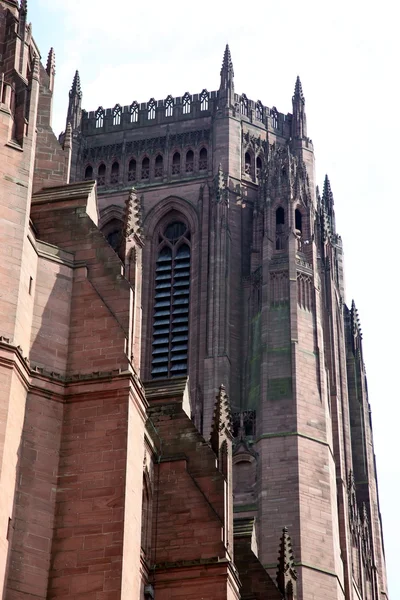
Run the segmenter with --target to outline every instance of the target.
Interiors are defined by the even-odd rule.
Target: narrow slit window
[[[240,111],[242,115],[247,116],[248,116],[248,100],[246,96],[246,95],[243,94],[241,97],[240,102]]]
[[[262,169],[262,161],[260,156],[258,156],[256,160],[256,175],[257,179],[259,179],[261,175]]]
[[[302,233],[302,215],[299,209],[296,209],[295,212],[295,227],[296,231],[300,234]]]
[[[191,252],[190,247],[190,236],[186,225],[178,221],[168,225],[160,236],[160,243],[155,272],[155,294],[153,320],[153,333],[151,374],[153,378],[166,378],[186,375],[188,368],[188,339],[189,317],[190,267]]]
[[[255,114],[257,120],[259,121],[263,121],[264,113],[263,106],[261,102],[259,100],[256,105]]]
[[[276,250],[283,250],[285,247],[285,212],[283,207],[278,207],[275,214],[276,214]]]

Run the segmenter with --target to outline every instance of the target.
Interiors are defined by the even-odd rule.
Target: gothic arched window
[[[187,92],[186,92],[183,97],[183,114],[189,114],[191,111],[191,97],[189,93]]]
[[[189,307],[190,277],[190,259],[191,255],[190,240],[190,233],[186,224],[180,221],[174,221],[167,226],[159,236],[158,258],[156,262],[155,277],[155,298],[153,322],[153,335],[151,373],[152,377],[166,377],[183,376],[187,374],[188,348]]]
[[[181,159],[180,154],[179,152],[175,152],[173,156],[172,163],[172,175],[175,175],[180,174],[180,163]]]
[[[93,178],[93,167],[90,165],[88,165],[85,170],[85,177],[84,177],[86,181],[94,179]]]
[[[271,110],[271,115],[272,127],[276,129],[278,128],[278,112],[276,108],[274,106]]]
[[[142,161],[141,178],[142,180],[146,180],[149,179],[150,169],[150,161],[148,157],[144,157]]]
[[[186,173],[192,173],[194,170],[194,152],[191,150],[189,150],[186,154],[186,162],[185,169]]]
[[[98,171],[97,184],[99,187],[105,185],[106,171],[106,167],[104,163],[103,163],[99,166]]]
[[[136,181],[136,161],[135,159],[131,159],[128,166],[128,181],[131,182]]]
[[[166,99],[165,102],[165,116],[167,117],[171,117],[173,116],[173,112],[174,102],[172,96],[169,95]]]
[[[201,104],[200,105],[200,110],[202,111],[204,111],[208,110],[209,100],[209,95],[207,90],[205,89],[201,92],[200,96],[200,100]]]
[[[115,161],[112,165],[111,172],[110,184],[117,184],[119,180],[119,165],[118,161]]]
[[[159,178],[163,177],[163,159],[162,155],[158,154],[155,160],[155,167],[154,174],[155,178]]]
[[[207,171],[208,167],[208,163],[207,150],[206,148],[202,148],[200,151],[199,156],[199,171]]]
[[[95,114],[96,122],[96,128],[102,128],[104,124],[104,109],[101,107],[99,107],[96,112]]]
[[[114,107],[113,112],[113,124],[114,126],[122,124],[121,123],[122,109],[120,105],[118,104]]]
[[[135,101],[131,104],[130,109],[130,121],[131,123],[135,123],[138,122],[138,113],[139,107],[137,102]]]
[[[154,99],[152,97],[148,103],[148,119],[151,120],[155,119],[156,111],[156,104]]]
[[[301,235],[302,231],[302,215],[299,209],[296,209],[295,212],[295,228]]]

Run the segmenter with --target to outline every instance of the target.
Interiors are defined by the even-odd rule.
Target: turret
[[[81,106],[82,98],[82,94],[80,80],[79,71],[77,70],[74,77],[71,89],[69,93],[69,102],[67,118],[67,123],[70,122],[71,124],[72,130],[78,129],[80,125],[82,112]]]
[[[305,99],[303,93],[301,82],[299,76],[297,76],[295,87],[294,94],[292,98],[293,114],[292,127],[292,139],[303,139],[307,137],[306,117],[305,110]]]
[[[219,108],[230,107],[234,104],[234,74],[233,65],[230,51],[228,43],[225,49],[222,66],[220,73],[221,81],[220,79],[219,100]]]

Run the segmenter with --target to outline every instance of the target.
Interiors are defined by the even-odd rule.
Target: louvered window
[[[152,371],[152,378],[182,376],[187,373],[188,355],[189,298],[190,284],[190,234],[185,224],[181,222],[174,222],[168,225],[159,239],[160,243],[155,273],[155,300],[153,318]]]

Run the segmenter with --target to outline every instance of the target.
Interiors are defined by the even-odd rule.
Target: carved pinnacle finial
[[[36,54],[33,59],[32,72],[32,79],[37,79],[35,80],[40,81],[40,60],[38,55]]]
[[[53,46],[52,48],[51,46],[48,56],[46,67],[46,71],[49,76],[55,75],[55,54]]]
[[[28,4],[27,0],[21,0],[20,5],[20,11],[26,15],[27,13],[28,8]]]
[[[72,147],[72,128],[71,123],[69,120],[67,123],[66,130],[64,135],[63,148],[67,149]]]
[[[212,421],[210,441],[214,452],[218,455],[220,444],[220,439],[221,435],[226,434],[231,440],[233,433],[231,410],[229,400],[224,386],[221,383],[214,407],[213,421]]]
[[[141,222],[142,218],[140,201],[133,187],[125,203],[124,225],[123,229],[124,237],[127,238],[133,233],[139,235],[142,233]]]
[[[233,65],[229,46],[227,43],[226,46],[224,53],[222,66],[220,74],[222,76],[225,72],[225,74],[229,74],[233,77],[234,76]]]
[[[298,99],[304,102],[305,100],[302,88],[302,86],[299,75],[298,77],[297,75],[295,86],[294,95],[294,99]]]
[[[79,71],[77,70],[76,70],[70,92],[69,93],[70,97],[77,96],[82,99],[82,94],[81,87]]]
[[[277,570],[277,576],[276,578],[279,590],[285,597],[287,582],[290,581],[296,581],[297,577],[297,573],[294,564],[294,557],[291,539],[288,533],[287,527],[284,527],[282,531],[282,536],[280,540],[279,552]]]
[[[332,208],[334,204],[334,200],[328,175],[325,176],[323,191],[322,199],[325,205],[328,209],[332,209]]]

